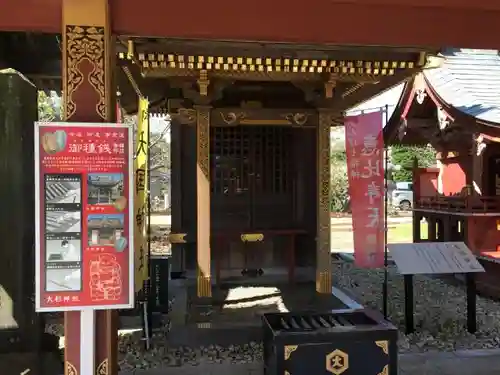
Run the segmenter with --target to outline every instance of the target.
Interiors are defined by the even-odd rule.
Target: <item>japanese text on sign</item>
[[[361,267],[371,268],[384,266],[384,233],[385,229],[384,216],[384,172],[383,165],[384,149],[382,129],[382,112],[374,112],[345,118],[346,147],[350,200],[352,212],[355,259],[356,264]]]
[[[147,169],[149,145],[149,102],[142,97],[139,101],[139,112],[136,139],[136,148],[134,154],[135,158],[134,163],[135,176],[134,183],[134,216],[135,224],[134,228],[135,248],[135,288],[136,292],[143,290],[145,283],[149,276],[146,246],[147,246],[146,223],[145,219],[147,210]]]

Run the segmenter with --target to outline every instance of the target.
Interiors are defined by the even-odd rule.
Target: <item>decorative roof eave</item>
[[[415,77],[406,82],[402,92],[399,100],[394,111],[391,116],[384,128],[384,139],[387,144],[391,144],[397,136],[397,132],[405,119],[407,112],[407,106],[408,110],[414,97],[415,93],[414,87],[414,83]]]
[[[423,79],[423,73],[421,72],[412,77],[414,78],[407,81],[395,109],[387,123],[384,129],[384,138],[386,143],[392,143],[399,134],[400,142],[404,138],[406,122],[408,114],[415,99],[421,104],[427,94],[427,86]],[[444,61],[442,56],[427,55],[424,67],[423,65],[423,72],[426,69],[435,69],[441,67]],[[431,94],[430,96],[435,103],[437,99],[435,95]]]
[[[437,92],[427,78],[424,72],[420,73],[412,80],[407,82],[397,107],[384,130],[384,137],[386,142],[390,143],[394,142],[398,134],[405,131],[404,127],[411,107],[417,103],[422,104],[427,96],[434,104],[438,110],[436,121],[437,120],[443,128],[451,123],[455,122],[476,127],[478,132],[486,130],[480,128],[485,126],[496,129],[500,129],[500,124],[479,119],[456,108],[445,101]],[[404,133],[403,136],[399,136],[399,140],[403,141]]]
[[[483,132],[492,131],[496,134],[500,134],[500,124],[498,123],[480,119],[463,111],[462,111],[446,102],[436,91],[427,77],[423,74],[426,86],[426,91],[432,99],[438,108],[441,108],[443,112],[447,115],[449,120],[453,122],[458,122],[464,125],[474,127],[476,132]],[[490,129],[485,129],[486,127]]]
[[[212,55],[192,55],[169,53],[136,53],[133,43],[129,42],[129,52],[118,52],[118,60],[122,62],[131,61],[140,66],[144,75],[165,77],[172,76],[195,76],[203,71],[211,75],[234,76],[241,79],[256,77],[260,80],[272,75],[274,81],[278,79],[289,81],[294,79],[305,80],[324,80],[325,74],[333,77],[338,81],[346,81],[363,82],[367,80],[375,83],[381,78],[394,75],[403,70],[410,70],[422,66],[426,54],[422,53],[413,60],[400,59],[384,60],[365,60],[293,58],[287,57],[273,58],[264,56],[260,57]]]

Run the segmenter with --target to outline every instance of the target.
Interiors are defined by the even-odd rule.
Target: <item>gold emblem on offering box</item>
[[[337,349],[330,353],[326,357],[326,370],[334,374],[335,375],[339,375],[345,372],[349,367],[349,359],[348,354],[340,350]]]

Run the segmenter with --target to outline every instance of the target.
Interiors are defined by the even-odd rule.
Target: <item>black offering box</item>
[[[322,374],[347,375],[397,375],[398,370],[397,361],[397,329],[376,312],[364,310],[336,310],[326,313],[272,313],[263,315],[264,364],[264,374],[269,375],[318,375]]]

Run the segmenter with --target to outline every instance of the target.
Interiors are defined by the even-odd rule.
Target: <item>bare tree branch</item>
[[[162,130],[158,136],[153,140],[150,141],[149,148],[152,148],[162,140],[170,129],[170,120],[164,120],[165,124],[164,128]]]
[[[150,167],[149,172],[152,172],[160,170],[161,169],[166,167],[162,164],[156,164],[158,165],[151,166],[151,169]]]

